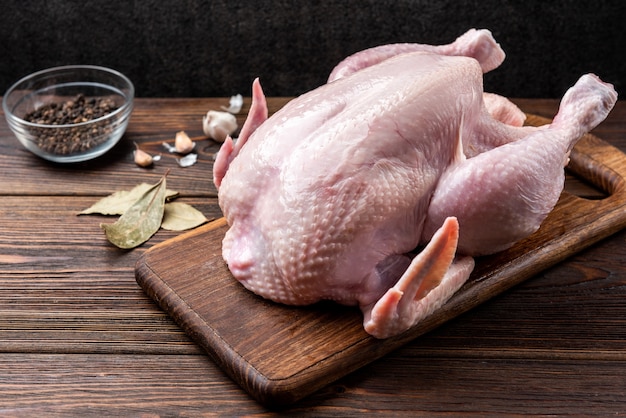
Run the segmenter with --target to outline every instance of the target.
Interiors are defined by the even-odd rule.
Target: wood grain
[[[98,216],[80,217],[75,214],[106,194],[145,182],[155,182],[169,168],[168,185],[182,193],[180,199],[201,209],[208,216],[220,216],[210,180],[213,152],[219,146],[203,138],[199,163],[182,170],[170,155],[150,170],[136,168],[129,156],[134,142],[161,153],[161,143],[183,128],[193,136],[200,135],[199,117],[210,108],[228,103],[229,99],[138,99],[128,130],[119,146],[97,161],[66,166],[46,163],[22,149],[0,116],[0,399],[0,415],[21,417],[184,416],[270,416],[337,417],[379,415],[390,416],[518,416],[524,414],[585,416],[616,416],[626,411],[626,305],[626,231],[619,232],[493,298],[280,411],[261,406],[228,377],[135,282],[134,265],[147,250],[180,234],[161,230],[142,247],[124,252],[106,244],[98,224],[112,219]],[[626,106],[620,101],[604,123],[594,130],[594,135],[626,151]],[[527,112],[552,118],[559,103],[554,100],[514,99]],[[602,193],[570,175],[566,186],[573,194],[596,197]],[[273,112],[289,99],[268,99]]]
[[[626,203],[626,155],[593,135],[586,135],[571,154],[570,170],[609,196],[603,199],[589,201],[564,192],[555,209],[537,232],[508,250],[491,256],[478,259],[476,268],[466,285],[446,304],[411,330],[397,337],[380,341],[369,336],[363,331],[360,311],[326,303],[306,308],[285,307],[260,299],[241,287],[231,275],[221,256],[221,241],[228,226],[223,218],[193,232],[160,244],[143,254],[136,267],[137,281],[147,293],[186,330],[231,377],[260,402],[271,405],[289,404],[367,364],[529,278],[586,247],[626,227],[626,212],[622,209]],[[530,114],[529,123],[539,125],[549,121]]]

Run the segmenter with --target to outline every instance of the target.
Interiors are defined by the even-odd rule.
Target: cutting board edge
[[[224,341],[214,329],[186,304],[185,300],[178,295],[176,291],[169,286],[150,265],[151,249],[138,258],[135,269],[135,277],[138,284],[147,295],[195,342],[204,350],[207,354],[233,381],[239,385],[251,396],[262,404],[270,406],[288,405],[335,381],[334,376],[327,379],[317,378],[309,379],[301,377],[307,370],[302,370],[288,377],[275,379],[268,376],[253,366],[229,344]],[[351,367],[343,375],[347,374],[370,362],[364,360],[362,365]],[[185,312],[180,314],[179,303],[190,308]],[[306,390],[301,390],[304,382],[309,383]],[[159,251],[159,247],[154,246],[155,251]],[[383,356],[388,352],[383,352],[379,357]],[[189,235],[197,235],[197,231]]]
[[[626,227],[626,220],[622,214],[626,195],[624,188],[624,170],[626,166],[623,155],[618,155],[616,163],[612,157],[607,160],[620,165],[609,180],[614,187],[611,196],[598,202],[608,202],[609,212],[592,216],[595,223],[599,224],[599,229],[585,228],[583,224],[577,223],[582,232],[573,237],[565,231],[555,240],[550,240],[546,245],[532,249],[536,252],[552,252],[540,267],[528,265],[526,270],[521,266],[515,267],[523,273],[511,281],[499,281],[498,275],[507,274],[507,266],[500,266],[500,271],[494,272],[478,286],[471,287],[469,292],[456,294],[443,308],[455,311],[446,319],[436,322],[422,330],[413,330],[379,350],[366,361],[362,360],[356,361],[339,371],[320,379],[318,370],[301,369],[299,373],[278,380],[270,378],[261,370],[251,365],[231,347],[224,352],[215,349],[215,343],[207,335],[207,331],[215,336],[215,330],[199,317],[192,319],[171,312],[172,300],[164,300],[162,295],[166,290],[153,291],[145,277],[139,275],[152,274],[158,277],[158,273],[149,265],[152,254],[167,250],[168,244],[184,242],[188,237],[201,235],[226,224],[225,218],[221,218],[195,230],[157,245],[150,249],[140,258],[136,272],[138,283],[207,353],[224,371],[250,395],[261,403],[270,406],[278,406],[292,403],[314,392],[320,388],[381,357],[436,327],[472,309],[487,300],[517,285],[541,271],[586,248],[614,233]],[[612,170],[614,166],[606,163],[611,146],[599,140],[605,150],[589,155],[594,163]],[[593,210],[595,206],[604,207],[594,201],[586,201],[583,208]],[[532,262],[531,253],[524,253],[522,257]],[[353,346],[367,346],[367,342],[360,341]],[[487,296],[484,287],[494,286]],[[608,172],[603,169],[600,177],[606,177]],[[142,267],[149,270],[141,271],[140,263],[147,263]],[[328,358],[331,363],[336,354]],[[314,369],[319,363],[308,367]],[[177,301],[185,303],[180,297]],[[175,297],[170,294],[166,299]],[[172,291],[166,284],[161,284]]]
[[[155,246],[142,255],[137,262],[136,271],[136,280],[142,288],[208,355],[230,378],[238,384],[251,396],[262,404],[275,407],[291,404],[309,395],[342,377],[386,355],[407,343],[480,305],[491,298],[520,284],[536,274],[585,249],[626,226],[626,218],[619,222],[606,224],[591,237],[576,235],[579,246],[557,239],[519,257],[483,278],[480,284],[471,286],[469,292],[463,288],[441,308],[438,315],[434,316],[396,339],[389,340],[382,349],[374,350],[376,354],[366,359],[360,359],[346,366],[339,373],[329,374],[309,370],[320,363],[312,365],[286,378],[274,379],[252,365],[231,346],[221,339],[216,331],[189,307],[189,311],[183,314],[174,309],[178,302],[188,306],[185,302],[150,265],[151,255],[162,250],[167,252],[167,246]],[[217,220],[214,225],[205,226],[172,239],[174,241],[182,241],[189,237],[211,232],[217,226],[224,225],[225,220]],[[551,260],[540,267],[532,268],[531,264],[534,252],[547,252],[552,254]],[[344,352],[352,352],[364,348],[371,348],[378,340],[368,341],[360,340]],[[515,280],[501,280],[502,276],[511,273],[509,269],[515,260],[517,272]],[[323,360],[332,363],[335,357],[342,357],[338,352]],[[557,252],[551,247],[561,247],[561,251]]]

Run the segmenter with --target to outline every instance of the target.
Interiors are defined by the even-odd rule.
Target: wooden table
[[[119,145],[99,160],[73,165],[56,165],[39,159],[22,148],[7,127],[3,116],[0,122],[0,195],[0,413],[8,415],[84,416],[121,415],[127,416],[270,415],[274,413],[254,401],[224,374],[137,285],[134,275],[134,263],[149,247],[180,234],[161,230],[145,245],[130,251],[119,250],[107,242],[98,224],[114,220],[103,216],[77,216],[78,212],[116,190],[129,189],[142,182],[154,183],[169,169],[168,186],[182,193],[178,200],[192,204],[210,218],[220,217],[211,176],[212,159],[219,145],[203,138],[199,143],[199,163],[182,169],[168,153],[151,169],[138,168],[132,161],[133,141],[152,152],[162,152],[161,142],[172,140],[179,129],[200,140],[202,117],[206,111],[228,104],[228,99],[138,99],[127,133]],[[343,416],[370,413],[425,415],[587,414],[607,415],[626,412],[626,231],[622,231],[335,383],[283,411],[302,416]],[[621,102],[593,134],[626,151],[626,106]],[[525,112],[552,117],[558,106],[557,100],[515,100]],[[595,192],[571,179],[567,186],[594,198]],[[269,99],[270,111],[280,108],[288,99]]]

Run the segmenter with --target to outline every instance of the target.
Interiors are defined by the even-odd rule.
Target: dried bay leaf
[[[161,227],[164,229],[174,231],[181,231],[194,228],[208,221],[204,214],[190,205],[179,202],[171,202],[165,204],[165,209]]]
[[[125,211],[115,223],[111,224],[100,224],[110,242],[120,248],[127,249],[134,248],[140,245],[146,241],[159,230],[163,218],[166,196],[166,176],[163,176],[160,181],[148,189]]]
[[[79,215],[93,214],[112,215],[121,215],[129,208],[153,186],[147,183],[142,183],[127,191],[118,191],[101,199],[90,207],[80,212]],[[178,192],[170,190],[166,190],[166,198],[169,199],[175,198],[178,194]]]

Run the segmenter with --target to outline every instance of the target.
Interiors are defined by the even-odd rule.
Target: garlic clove
[[[174,146],[176,151],[181,154],[186,154],[190,152],[195,148],[195,144],[184,131],[180,131],[176,133],[175,142]]]
[[[227,136],[235,132],[238,127],[236,117],[232,114],[228,112],[210,110],[203,118],[203,131],[205,135],[219,142],[224,142]]]
[[[148,167],[153,164],[153,157],[149,154],[139,148],[137,144],[134,145],[136,145],[136,149],[134,151],[134,161],[138,166],[143,167]]]

